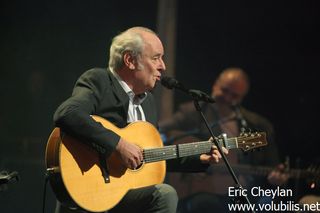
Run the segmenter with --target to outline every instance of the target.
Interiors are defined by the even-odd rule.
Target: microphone
[[[164,75],[161,79],[161,84],[165,87],[169,89],[177,89],[182,91],[192,96],[195,100],[202,101],[210,103],[214,103],[215,102],[213,98],[207,94],[199,90],[189,89],[188,89],[175,79],[171,77],[165,76]]]
[[[161,77],[161,84],[167,88],[170,89],[179,89],[185,92],[188,92],[188,90],[179,82],[175,79],[171,77],[166,76],[162,76],[164,77]]]

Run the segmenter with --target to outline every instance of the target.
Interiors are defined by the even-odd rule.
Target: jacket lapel
[[[123,115],[125,115],[125,121],[127,121],[129,102],[129,98],[127,94],[125,92],[121,86],[118,81],[110,71],[108,69],[110,81],[112,86],[113,93],[115,97],[118,101],[123,107]]]

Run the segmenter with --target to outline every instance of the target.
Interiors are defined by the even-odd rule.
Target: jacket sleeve
[[[102,73],[108,71],[101,69],[93,69],[86,72],[80,77],[76,83],[71,97],[69,98],[59,106],[54,114],[54,122],[56,126],[61,128],[66,133],[88,144],[99,152],[107,155],[107,156],[111,154],[115,148],[120,138],[120,136],[110,130],[106,129],[99,123],[94,120],[90,115],[94,115],[106,90],[107,90],[109,81],[106,73]]]
[[[196,155],[194,156],[184,157],[182,158],[170,160],[167,160],[167,168],[168,172],[202,172],[206,171],[210,164],[205,164],[200,161],[200,155]]]

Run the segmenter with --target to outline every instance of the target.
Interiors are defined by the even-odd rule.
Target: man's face
[[[246,94],[247,90],[247,84],[244,80],[240,79],[236,80],[229,78],[225,77],[227,78],[222,78],[216,82],[214,86],[213,87],[213,95],[218,103],[225,104],[230,106],[238,104],[240,104],[242,100]]]
[[[164,51],[162,43],[158,37],[150,33],[145,33],[143,36],[146,42],[141,55],[138,59],[138,64],[136,68],[135,75],[136,80],[134,86],[136,95],[137,94],[153,89],[157,81],[160,81],[161,73],[166,69],[165,64],[163,60]]]

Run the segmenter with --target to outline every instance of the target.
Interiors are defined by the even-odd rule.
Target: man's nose
[[[166,70],[166,66],[164,61],[161,59],[160,61],[161,65],[160,63],[161,71],[165,71]]]

